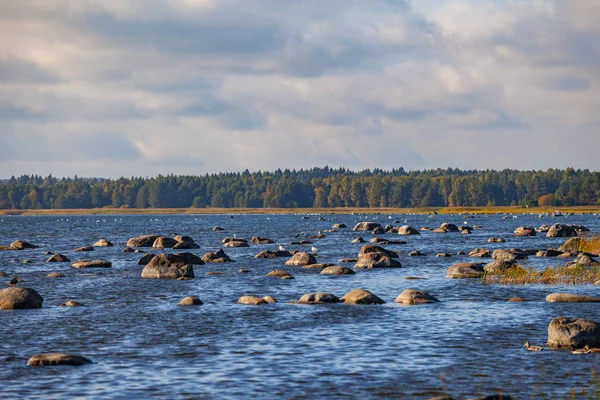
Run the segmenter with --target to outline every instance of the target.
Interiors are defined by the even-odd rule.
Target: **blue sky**
[[[228,171],[304,168],[327,165],[352,169],[391,168],[539,169],[572,167],[600,170],[600,42],[600,1],[362,0],[305,1],[301,0],[129,0],[25,0],[0,3],[0,178],[23,174],[66,176],[153,176],[159,174],[199,174]]]

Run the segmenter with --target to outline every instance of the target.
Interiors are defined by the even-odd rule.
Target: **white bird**
[[[318,248],[317,248],[314,246],[312,246],[311,249],[312,253],[315,254],[318,252]]]
[[[236,234],[234,232],[233,234],[233,238],[235,239],[236,238]]]
[[[285,248],[281,245],[280,244],[278,248],[279,250],[280,251],[285,251]]]

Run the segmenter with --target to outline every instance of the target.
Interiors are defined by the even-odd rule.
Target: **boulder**
[[[110,268],[112,267],[112,263],[108,261],[104,260],[97,259],[95,260],[78,260],[74,262],[71,264],[72,268],[78,268],[76,269],[87,268]]]
[[[146,265],[154,258],[155,254],[151,253],[147,253],[138,260],[137,265]]]
[[[341,229],[346,228],[348,227],[344,224],[342,223],[339,223],[332,225],[332,229]]]
[[[70,262],[71,260],[65,256],[59,253],[56,253],[47,259],[46,262]]]
[[[196,296],[188,296],[179,301],[176,305],[182,306],[186,306],[201,305],[204,303]]]
[[[342,266],[328,266],[321,271],[320,274],[327,275],[352,275],[356,273],[351,269],[343,266]]]
[[[249,247],[249,245],[246,240],[242,239],[232,239],[223,243],[224,247],[232,248],[245,247]]]
[[[185,235],[177,235],[173,238],[178,242],[171,248],[176,249],[196,249],[200,247],[201,246],[197,245],[192,237]]]
[[[588,255],[583,253],[581,253],[574,259],[573,263],[576,265],[583,266],[587,266],[598,265],[598,261],[594,259]]]
[[[486,273],[493,274],[500,274],[505,272],[515,267],[517,265],[512,261],[499,260],[495,260],[485,265],[484,269]]]
[[[374,235],[378,235],[385,234],[386,232],[384,228],[380,227],[377,227],[373,229],[371,233]]]
[[[341,258],[343,259],[338,259],[338,263],[355,263],[359,260],[356,258]]]
[[[361,237],[359,236],[355,238],[350,242],[354,244],[359,243],[365,243],[365,240]]]
[[[16,240],[9,245],[10,250],[21,250],[38,248],[38,246],[32,244],[26,241],[22,240]]]
[[[550,226],[546,224],[542,224],[538,229],[537,227],[536,232],[542,233],[546,233],[550,228]]]
[[[129,247],[152,247],[154,243],[159,236],[160,235],[145,235],[147,236],[134,237],[129,239],[127,242],[126,246]]]
[[[594,321],[583,319],[579,319],[567,317],[559,317],[552,320],[548,327],[548,338],[547,345],[551,347],[560,348],[583,348],[586,344],[590,347],[600,347],[600,325]]]
[[[172,248],[179,243],[179,242],[172,238],[164,236],[159,236],[161,237],[156,238],[152,245],[153,248],[157,249]]]
[[[353,231],[372,231],[377,228],[381,228],[381,224],[373,222],[358,222],[353,229]]]
[[[505,239],[501,238],[490,238],[486,241],[489,243],[500,243],[505,242]]]
[[[85,252],[94,251],[94,247],[90,246],[84,246],[77,248],[72,251],[76,252]]]
[[[52,272],[47,275],[48,278],[61,278],[65,276],[63,273],[57,272]]]
[[[277,302],[276,298],[267,295],[262,298],[266,303],[277,303]]]
[[[383,255],[384,255],[390,258],[398,258],[398,254],[395,252],[386,249],[380,246],[369,244],[363,246],[362,247],[358,254],[359,258],[363,255],[365,255],[369,253],[377,253]]]
[[[584,239],[579,237],[571,237],[560,246],[557,250],[559,252],[563,252],[580,251],[585,245],[586,244]]]
[[[0,309],[30,309],[41,308],[43,303],[43,298],[34,289],[14,287],[5,288],[0,290]]]
[[[176,264],[180,266],[188,264],[193,265],[204,265],[204,263],[200,257],[191,253],[186,252],[180,253],[158,254],[151,258],[147,265],[155,266],[162,265],[169,265]]]
[[[451,257],[453,256],[449,253],[439,253],[435,256],[438,257]]]
[[[281,250],[272,251],[270,250],[264,250],[256,254],[254,258],[268,258],[287,257],[291,257],[292,255],[289,251]]]
[[[113,245],[114,244],[104,238],[102,238],[92,245],[94,247],[112,247]]]
[[[375,268],[400,268],[402,263],[385,255],[380,253],[373,252],[360,255],[355,265],[355,268],[366,268],[370,269]]]
[[[293,277],[289,272],[281,270],[273,270],[268,273],[264,276],[271,277],[276,277],[282,279],[293,279]]]
[[[410,252],[409,251],[408,256],[414,257],[412,256],[425,256],[425,254],[417,250],[414,250]]]
[[[578,233],[576,229],[572,226],[564,224],[555,224],[551,226],[546,235],[548,237],[577,237]]]
[[[213,227],[212,230],[215,231],[225,231],[225,229],[221,227],[217,226],[218,227]]]
[[[536,236],[536,231],[534,228],[530,227],[519,227],[514,230],[513,235],[521,237],[526,236]]]
[[[491,251],[487,249],[481,248],[476,248],[469,252],[469,256],[475,258],[490,258],[491,256]]]
[[[396,303],[399,303],[409,305],[424,304],[429,303],[440,302],[436,297],[432,296],[425,292],[414,289],[407,289],[400,293],[395,300]]]
[[[535,254],[537,258],[538,257],[555,257],[559,256],[563,252],[552,249],[548,249],[546,250],[540,250]]]
[[[302,268],[305,269],[322,269],[330,266],[333,264],[325,263],[317,263],[315,264],[311,264],[303,265]]]
[[[56,366],[60,365],[79,366],[92,363],[92,361],[84,357],[77,355],[73,354],[61,353],[45,353],[32,356],[29,360],[27,364],[29,366]]]
[[[135,250],[130,247],[125,247],[122,251],[123,253],[127,253],[134,252],[134,251]]]
[[[458,263],[451,266],[448,269],[446,277],[454,279],[469,278],[481,278],[484,274],[484,268],[483,263],[471,263],[461,262],[463,263]]]
[[[446,222],[445,222],[441,224],[439,228],[433,230],[433,232],[439,233],[452,232],[459,232],[459,228],[454,224]]]
[[[212,252],[208,252],[202,257],[202,261],[206,263],[218,263],[233,262],[233,260],[221,249],[216,250],[218,251]]]
[[[254,236],[253,238],[252,236],[251,243],[254,244],[270,244],[274,243],[274,241],[270,239],[266,238],[263,238],[258,236]]]
[[[299,266],[311,264],[316,264],[317,262],[316,258],[313,255],[306,252],[298,252],[292,256],[288,261],[286,261],[285,265],[292,266]]]
[[[518,249],[496,249],[492,254],[492,258],[495,260],[499,260],[504,261],[511,262],[518,259],[527,259],[527,254],[525,251]]]
[[[302,304],[314,304],[335,303],[339,303],[340,299],[336,296],[332,294],[323,292],[314,292],[305,294],[299,299],[297,303]]]
[[[524,302],[525,300],[524,298],[520,297],[512,297],[508,299],[508,302]]]
[[[405,225],[398,228],[398,234],[401,235],[419,235],[420,233],[419,231],[412,227],[408,225]]]
[[[369,291],[362,289],[353,289],[342,297],[340,300],[346,304],[350,304],[369,305],[373,304],[377,305],[386,303],[383,300]]]
[[[550,293],[546,298],[546,302],[550,302],[555,303],[553,302],[577,303],[600,302],[600,298],[590,296],[574,294],[566,293]]]
[[[153,265],[147,264],[142,271],[141,277],[147,279],[193,279],[194,275],[193,266],[188,264],[182,265],[176,263],[172,264],[166,264],[154,263]]]
[[[255,296],[241,296],[237,301],[237,303],[247,305],[258,305],[267,304],[267,302],[265,299]]]

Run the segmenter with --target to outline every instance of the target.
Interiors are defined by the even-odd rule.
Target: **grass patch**
[[[482,283],[489,284],[524,285],[527,284],[547,284],[551,285],[556,284],[570,285],[587,284],[592,284],[600,280],[600,267],[596,266],[587,267],[585,266],[576,265],[574,266],[568,266],[548,267],[542,271],[537,271],[532,268],[525,268],[517,266],[501,273],[492,274],[486,273],[482,279]]]
[[[587,252],[595,254],[600,254],[600,236],[594,235],[596,236],[588,237],[589,238],[583,237],[581,239],[581,243],[578,250],[580,251]]]

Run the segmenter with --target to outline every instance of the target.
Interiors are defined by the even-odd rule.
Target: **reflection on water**
[[[475,281],[445,279],[446,267],[468,257],[436,258],[436,253],[468,251],[475,247],[536,249],[556,247],[565,240],[542,237],[512,238],[514,228],[561,222],[584,224],[595,232],[600,231],[599,220],[592,216],[572,216],[568,219],[532,216],[504,219],[500,215],[480,216],[465,221],[482,226],[471,235],[426,233],[401,238],[409,243],[386,247],[407,253],[415,249],[427,254],[423,257],[400,256],[403,269],[361,271],[349,277],[320,276],[317,270],[283,266],[285,259],[265,260],[252,258],[261,250],[283,245],[288,249],[303,249],[286,243],[330,227],[334,223],[344,223],[350,227],[330,233],[316,242],[319,262],[335,263],[340,258],[356,256],[360,246],[349,241],[359,234],[350,228],[365,216],[314,216],[304,220],[299,216],[160,216],[0,217],[0,245],[24,238],[41,248],[18,252],[0,252],[0,270],[25,279],[21,286],[35,288],[45,299],[42,310],[0,311],[0,378],[3,397],[125,397],[236,398],[254,396],[261,398],[364,397],[426,398],[448,392],[457,398],[500,391],[523,398],[567,397],[572,390],[592,392],[597,381],[591,373],[599,368],[597,355],[577,356],[561,351],[526,352],[522,346],[526,339],[539,346],[546,342],[548,322],[556,316],[565,315],[599,320],[598,305],[545,303],[545,295],[556,290],[600,296],[596,286],[491,286]],[[141,280],[138,254],[120,252],[129,237],[154,233],[168,235],[179,233],[189,235],[202,247],[195,254],[216,250],[225,236],[273,238],[276,244],[224,249],[236,262],[195,267],[196,279],[189,281]],[[357,287],[370,290],[388,302],[382,306],[353,306],[345,305],[301,306],[287,303],[310,291],[326,291],[340,296]],[[94,360],[95,364],[79,368],[28,368],[25,363],[32,354],[51,351],[77,352]],[[74,270],[67,264],[44,264],[46,250],[62,253],[70,258],[103,258],[114,262],[111,270]],[[445,221],[464,224],[461,216],[380,216],[365,218],[394,225],[437,226]],[[439,298],[442,303],[411,307],[394,304],[393,299],[405,288],[420,288]],[[234,302],[244,294],[276,296],[280,303],[256,307],[238,305]],[[98,248],[92,253],[74,253],[72,249],[93,243],[103,236],[117,245],[113,248]],[[197,307],[177,307],[176,302],[187,295],[198,295],[205,305]],[[293,273],[295,280],[279,280],[263,276],[275,267]],[[526,264],[539,269],[565,260],[531,257]],[[71,298],[87,305],[80,308],[56,307]],[[62,271],[67,277],[60,279],[45,278],[52,271]],[[505,237],[506,243],[486,243],[489,237]],[[507,303],[508,297],[525,297],[526,303]],[[405,276],[420,276],[426,280],[404,280]],[[214,226],[223,226],[228,232],[211,231]],[[204,276],[210,270],[224,273],[217,276]],[[240,268],[250,269],[250,274],[237,273]],[[370,232],[359,232],[368,241]]]

